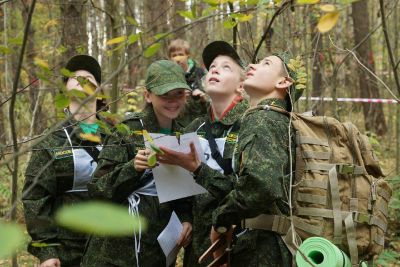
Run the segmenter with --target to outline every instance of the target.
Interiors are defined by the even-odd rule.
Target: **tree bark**
[[[363,103],[363,110],[365,121],[365,129],[368,131],[373,131],[382,137],[387,131],[387,127],[382,105],[381,103]],[[354,40],[355,44],[359,44],[362,40],[369,32],[368,1],[359,1],[352,3],[352,14],[353,22]],[[366,72],[366,70],[359,66],[358,71],[358,76],[360,92],[360,97],[365,98],[379,98],[380,96],[377,80]],[[371,46],[371,41],[369,39],[356,49],[360,60],[365,66],[375,73],[374,55]]]
[[[66,49],[64,56],[65,61],[78,53],[87,53],[87,45],[88,41],[86,29],[86,21],[85,4],[88,1],[82,0],[59,0],[62,21],[61,30],[62,31],[61,38],[61,43]]]
[[[316,97],[322,97],[323,93],[322,82],[323,58],[322,48],[323,46],[322,40],[323,42],[322,35],[318,31],[316,27],[318,22],[314,15],[310,15],[311,24],[311,36],[313,53],[312,68],[312,89],[311,96]],[[312,110],[314,114],[319,115],[324,115],[324,103],[322,100],[316,102],[313,106]]]

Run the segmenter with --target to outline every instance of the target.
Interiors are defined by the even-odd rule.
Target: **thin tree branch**
[[[383,0],[381,0],[379,1],[380,5],[381,19],[382,23],[382,27],[384,34],[387,48],[390,61],[392,67],[393,73],[395,80],[398,92],[399,96],[400,94],[400,83],[397,71],[396,70],[397,66],[395,63],[395,61],[392,48],[391,49],[391,45],[388,33],[387,32],[387,28],[385,14]]]
[[[263,34],[255,51],[252,59],[252,63],[255,63],[256,61],[257,56],[263,42],[270,30],[274,21],[277,17],[279,15],[286,9],[289,7],[290,3],[291,2],[285,2],[276,10],[269,23]]]

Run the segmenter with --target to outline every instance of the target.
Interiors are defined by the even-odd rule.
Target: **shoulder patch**
[[[51,149],[52,157],[53,155],[54,159],[60,159],[68,157],[72,157],[73,155],[72,149],[69,147],[65,147],[67,148],[59,148]]]

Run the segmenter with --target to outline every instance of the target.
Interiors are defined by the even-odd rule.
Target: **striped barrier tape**
[[[394,99],[383,99],[363,98],[337,98],[337,101],[340,102],[354,102],[373,103],[383,103],[394,104],[398,104],[398,101]],[[308,99],[312,101],[321,101],[319,100],[326,101],[331,101],[333,100],[332,97],[309,97]],[[307,97],[300,97],[300,100],[307,100]]]

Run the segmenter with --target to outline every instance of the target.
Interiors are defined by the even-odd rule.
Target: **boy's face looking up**
[[[284,98],[287,90],[278,90],[288,88],[292,83],[290,78],[288,78],[288,75],[282,61],[279,57],[275,56],[267,56],[257,64],[251,64],[248,66],[248,70],[246,74],[246,79],[244,82],[244,88],[250,97],[263,95],[264,96],[268,96],[271,98]]]
[[[182,67],[185,72],[188,70],[188,53],[183,48],[179,48],[174,51],[170,53],[170,58],[176,63]]]
[[[215,58],[211,64],[208,72],[205,78],[205,89],[206,93],[210,95],[211,98],[218,95],[226,95],[241,94],[243,89],[242,84],[243,71],[241,68],[230,56],[220,55]]]

